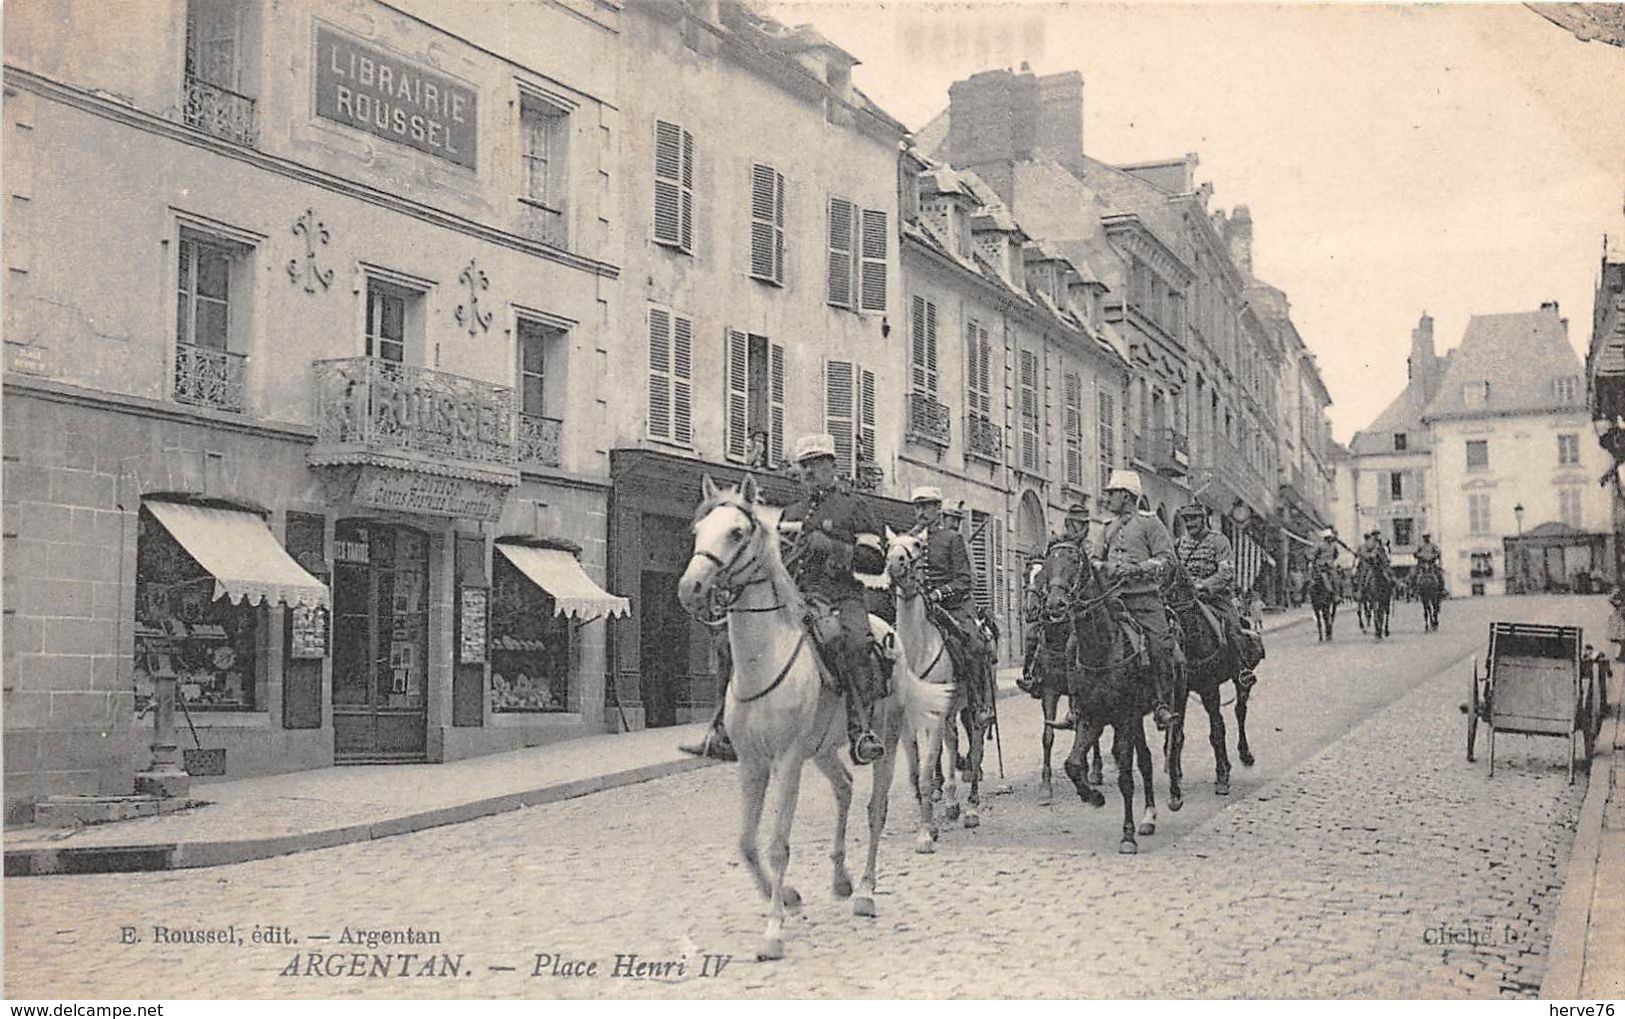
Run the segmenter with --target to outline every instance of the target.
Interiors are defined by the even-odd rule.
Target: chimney
[[[1084,84],[1082,76],[1077,70],[1037,78],[1039,107],[1037,130],[1037,145],[1049,156],[1073,172],[1081,174],[1083,170],[1083,122]]]
[[[1549,311],[1556,317],[1559,313],[1559,302],[1555,300],[1542,302],[1540,306],[1541,311]]]
[[[1433,324],[1433,319],[1424,311],[1412,333],[1412,348],[1408,363],[1408,379],[1420,389],[1424,403],[1430,401],[1436,393],[1438,382],[1438,359],[1435,354]]]
[[[974,169],[984,164],[1031,159],[1038,125],[1039,103],[1038,81],[1030,72],[1014,73],[1007,69],[977,73],[950,86],[949,162],[953,167]]]
[[[1227,223],[1227,236],[1232,262],[1245,278],[1251,279],[1253,272],[1252,253],[1253,227],[1249,207],[1245,205],[1236,205],[1232,212]]]

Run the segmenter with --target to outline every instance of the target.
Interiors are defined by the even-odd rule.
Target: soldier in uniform
[[[1139,474],[1135,470],[1113,469],[1107,487],[1108,510],[1115,515],[1104,532],[1104,566],[1108,579],[1121,585],[1119,596],[1124,606],[1145,631],[1151,663],[1154,703],[1153,719],[1158,729],[1166,729],[1175,719],[1170,705],[1173,686],[1172,672],[1174,651],[1165,605],[1160,593],[1160,571],[1175,553],[1173,538],[1155,514],[1137,509],[1143,490]]]
[[[1045,551],[1045,562],[1059,548],[1080,560],[1087,554],[1087,539],[1091,521],[1087,503],[1075,502],[1068,509],[1063,524],[1063,533],[1050,541]],[[1030,677],[1033,664],[1042,639],[1043,627],[1040,620],[1029,620],[1024,643],[1023,678]]]
[[[1199,503],[1190,503],[1180,509],[1176,517],[1185,523],[1185,533],[1175,542],[1175,553],[1193,580],[1198,597],[1215,613],[1222,625],[1224,639],[1240,659],[1238,641],[1240,622],[1234,591],[1234,571],[1232,546],[1223,534],[1209,529],[1206,509]]]
[[[1387,549],[1382,540],[1380,529],[1374,529],[1367,534],[1360,549],[1356,552],[1356,556],[1370,567],[1386,570],[1389,566],[1389,560]]]
[[[790,537],[787,566],[800,591],[829,602],[839,618],[839,635],[832,644],[838,679],[845,695],[848,734],[854,763],[870,764],[884,756],[884,746],[869,725],[870,706],[884,694],[884,682],[870,651],[871,637],[864,587],[853,572],[879,577],[886,568],[880,529],[868,507],[855,495],[837,485],[834,437],[827,434],[806,436],[796,444],[795,457],[801,468],[804,496],[783,511],[779,528]]]
[[[1431,533],[1424,533],[1420,544],[1415,554],[1417,571],[1430,570],[1442,574],[1442,551],[1433,541]]]
[[[974,577],[964,537],[957,528],[948,525],[942,513],[942,494],[936,487],[919,486],[912,493],[917,530],[924,538],[925,596],[932,609],[929,613],[950,641],[957,642],[962,652],[959,657],[971,670],[971,676],[964,678],[967,702],[978,726],[986,726],[992,722],[991,695],[992,653],[973,611]]]
[[[1327,570],[1335,574],[1339,561],[1341,544],[1337,539],[1334,529],[1328,528],[1321,532],[1322,544],[1316,547],[1313,553],[1311,561],[1311,578],[1317,572],[1323,569]]]

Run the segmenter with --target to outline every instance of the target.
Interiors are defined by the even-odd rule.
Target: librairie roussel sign
[[[314,80],[317,115],[468,168],[477,168],[477,90],[384,50],[353,40],[318,23],[316,27],[316,54]]]

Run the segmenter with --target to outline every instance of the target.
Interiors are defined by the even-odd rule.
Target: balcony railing
[[[969,454],[987,459],[1002,464],[1004,455],[1004,442],[1002,428],[986,418],[975,415],[968,415],[965,424],[966,449]]]
[[[517,415],[518,427],[517,459],[520,466],[539,466],[555,468],[561,466],[561,442],[562,420],[522,413]]]
[[[189,126],[235,143],[251,147],[257,144],[257,122],[254,99],[196,78],[189,78],[185,85],[184,110],[185,123]]]
[[[177,346],[175,377],[175,399],[180,402],[233,411],[243,410],[247,359],[245,355],[180,342]]]
[[[345,446],[366,450],[391,450],[445,460],[512,469],[515,462],[515,436],[512,388],[373,357],[357,357],[314,362],[319,447]]]
[[[945,447],[951,442],[951,413],[948,407],[927,394],[915,392],[908,395],[906,431],[910,438]]]

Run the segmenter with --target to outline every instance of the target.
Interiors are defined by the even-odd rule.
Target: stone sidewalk
[[[193,785],[193,797],[209,805],[176,813],[70,829],[22,827],[5,831],[5,875],[10,876],[162,870],[224,865],[401,834],[572,798],[715,764],[680,753],[675,746],[699,740],[704,726],[692,725],[590,737],[448,763],[336,767]],[[1313,620],[1305,608],[1266,617],[1266,634]],[[1015,694],[1019,669],[1004,669],[999,676],[1000,698]]]

